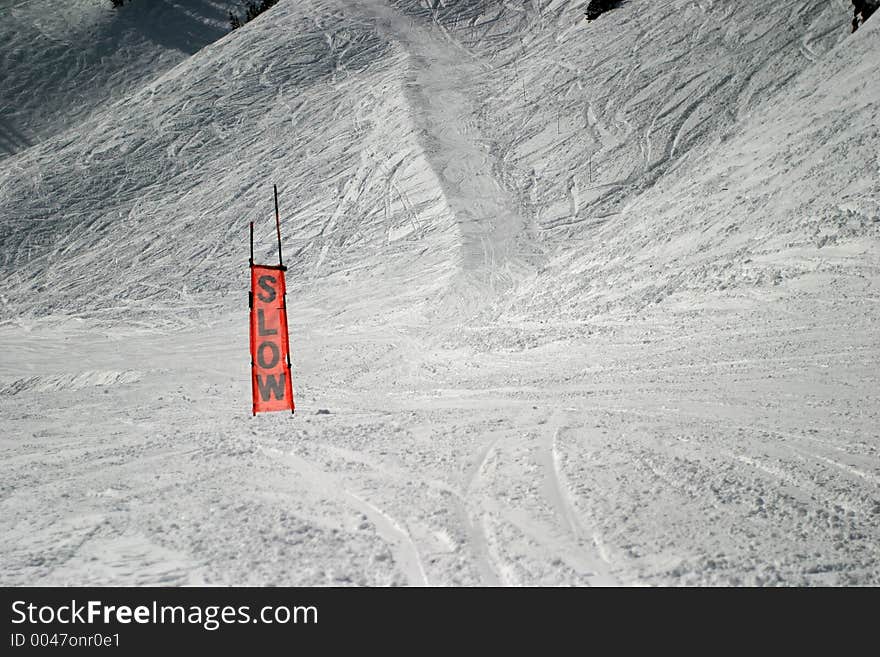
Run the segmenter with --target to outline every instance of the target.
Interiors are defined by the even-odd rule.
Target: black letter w
[[[284,396],[286,378],[286,374],[283,373],[277,376],[275,374],[266,376],[264,381],[262,376],[257,375],[257,381],[258,387],[262,401],[271,401],[270,393],[274,393],[276,400],[282,400]]]

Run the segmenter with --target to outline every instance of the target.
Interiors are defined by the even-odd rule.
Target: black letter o
[[[264,369],[270,369],[276,366],[281,357],[279,348],[274,342],[263,342],[258,348],[257,359],[259,366]],[[267,363],[264,359],[263,355],[265,347],[270,347],[273,353],[271,363]]]

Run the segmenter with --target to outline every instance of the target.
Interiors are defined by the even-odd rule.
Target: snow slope
[[[59,14],[39,11],[35,0],[11,8],[19,36],[2,41],[5,156],[0,160],[2,491],[2,581],[11,584],[89,583],[336,584],[876,584],[880,579],[880,469],[877,384],[878,230],[878,27],[872,20],[851,36],[846,1],[802,0],[785,12],[758,1],[630,1],[590,23],[582,20],[584,2],[287,1],[222,38],[221,3],[172,0],[112,12],[79,0]],[[246,345],[247,221],[258,221],[258,260],[274,261],[271,184],[281,192],[297,414],[250,417]],[[71,38],[77,30],[105,36],[100,47]],[[68,43],[50,50],[21,27]]]

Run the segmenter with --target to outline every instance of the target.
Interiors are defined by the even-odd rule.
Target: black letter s
[[[264,297],[262,293],[258,294],[258,298],[265,303],[269,303],[275,300],[276,296],[275,290],[273,286],[277,281],[275,277],[267,275],[259,276],[258,285],[267,292],[268,298]]]

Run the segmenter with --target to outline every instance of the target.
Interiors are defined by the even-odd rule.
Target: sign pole
[[[280,219],[278,201],[277,185],[273,185],[275,206],[277,239],[278,241],[278,247],[279,265],[283,267],[281,234],[280,231]]]
[[[273,185],[276,220],[276,228],[278,243],[278,247],[279,265],[282,270],[282,277],[285,269],[282,257],[282,246],[280,228],[280,215],[279,210],[277,185]],[[289,330],[287,326],[286,289],[286,283],[284,293],[282,300],[284,315],[284,323],[285,325],[283,337],[287,354],[287,361],[288,377],[291,377],[291,367],[289,343]],[[290,413],[295,413],[293,406]]]
[[[296,412],[293,393],[286,296],[285,268],[283,261],[277,186],[273,184],[279,265],[263,265],[254,263],[254,222],[250,221],[250,268],[251,290],[249,295],[250,317],[250,337],[252,396],[252,415],[263,412],[287,410]]]
[[[254,233],[254,222],[251,220],[249,225],[250,231],[250,249],[249,268],[252,276],[254,265],[254,243],[253,239]],[[251,371],[252,393],[252,398],[255,397],[256,391],[254,388],[254,369],[255,365],[253,360],[254,346],[252,332],[251,330],[250,346],[251,358]],[[249,315],[249,321],[252,327],[253,323],[254,301],[253,295],[254,295],[253,289],[248,293]],[[256,407],[252,404],[252,416],[256,416]]]

